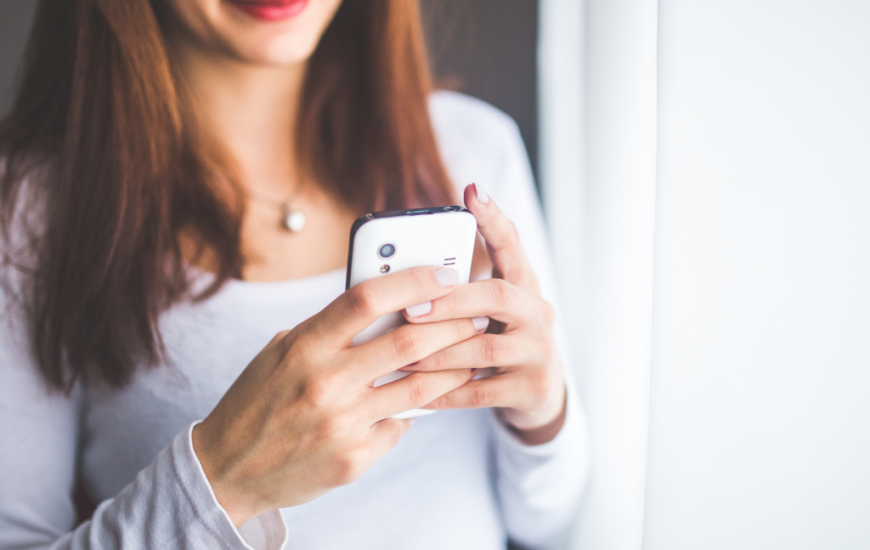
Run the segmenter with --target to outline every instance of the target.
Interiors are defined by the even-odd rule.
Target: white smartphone
[[[444,206],[439,207],[371,213],[357,219],[351,228],[347,273],[346,290],[366,280],[414,267],[436,265],[449,267],[459,272],[459,284],[469,283],[477,227],[476,218],[462,206]],[[402,325],[405,321],[401,311],[382,316],[353,338],[353,345],[362,345]],[[375,380],[375,386],[381,386],[409,375],[399,370]],[[410,418],[436,412],[419,409],[414,409],[394,416],[394,418]]]

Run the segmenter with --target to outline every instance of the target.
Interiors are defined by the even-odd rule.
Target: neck
[[[182,73],[195,101],[197,114],[206,131],[216,138],[232,157],[244,185],[253,191],[280,199],[295,191],[298,179],[294,134],[305,71],[305,63],[283,66],[256,65],[242,62],[227,56],[221,56],[199,50],[192,46],[181,45],[176,49]]]

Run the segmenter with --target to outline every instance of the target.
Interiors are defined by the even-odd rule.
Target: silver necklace
[[[293,208],[292,201],[296,198],[295,194],[285,201],[280,201],[260,194],[259,192],[249,189],[248,191],[251,198],[269,206],[278,207],[281,213],[281,227],[293,233],[298,233],[304,230],[307,222],[306,215],[301,210]]]

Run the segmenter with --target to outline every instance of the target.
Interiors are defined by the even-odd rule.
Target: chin
[[[306,61],[312,54],[340,4],[342,0],[163,0],[174,7],[184,33],[210,50],[209,43],[240,61],[257,64],[288,65]]]
[[[233,57],[242,62],[261,65],[292,65],[305,62],[310,57],[317,45],[319,35],[308,41],[305,36],[300,36],[296,33],[286,33],[279,36],[266,36],[260,35],[248,37],[233,36],[234,40],[225,41],[225,49],[229,51]],[[247,41],[241,38],[249,38]]]

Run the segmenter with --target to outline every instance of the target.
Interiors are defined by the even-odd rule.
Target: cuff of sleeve
[[[502,447],[514,453],[534,457],[546,458],[557,455],[570,439],[579,432],[583,432],[585,427],[581,408],[573,389],[569,384],[566,399],[566,415],[564,423],[560,430],[554,438],[548,442],[536,445],[530,445],[525,442],[508,427],[494,408],[491,412],[491,418],[496,441]]]
[[[199,521],[227,548],[243,548],[247,550],[278,550],[284,547],[287,537],[287,528],[279,510],[272,510],[253,518],[237,529],[226,512],[218,502],[201,465],[194,451],[192,441],[192,429],[200,422],[194,422],[188,429],[177,436],[171,445],[173,462],[175,473]]]

